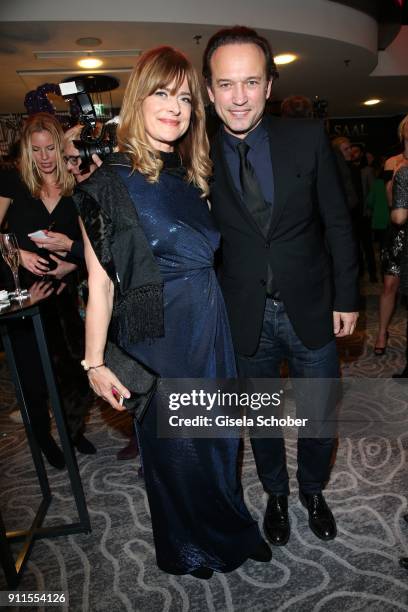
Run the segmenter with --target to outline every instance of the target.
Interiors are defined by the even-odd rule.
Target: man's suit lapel
[[[274,197],[272,218],[268,236],[272,236],[279,222],[281,216],[284,210],[288,190],[288,186],[293,178],[293,172],[295,151],[288,141],[287,137],[285,138],[284,130],[281,129],[282,121],[273,117],[265,117],[265,126],[268,131],[274,181]]]
[[[233,181],[230,170],[225,157],[222,141],[222,133],[221,129],[216,136],[213,148],[213,152],[212,156],[215,163],[216,172],[221,174],[225,177],[225,181],[231,193],[232,198],[240,208],[248,222],[250,223],[254,230],[261,234],[263,237],[263,234],[242,198],[240,193],[236,188]]]

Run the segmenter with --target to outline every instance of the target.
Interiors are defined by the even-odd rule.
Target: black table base
[[[12,589],[17,587],[34,542],[38,539],[54,537],[79,533],[91,533],[90,521],[81,480],[76,459],[66,427],[60,398],[51,362],[38,306],[31,306],[9,312],[0,316],[0,331],[13,382],[15,386],[17,400],[20,407],[29,445],[36,471],[42,494],[42,500],[31,525],[27,530],[6,531],[3,519],[0,511],[0,561],[3,567],[7,584]],[[42,455],[36,439],[34,435],[29,412],[24,396],[11,342],[8,333],[8,325],[17,319],[30,318],[33,324],[48,390],[51,407],[53,412],[63,451],[72,490],[79,518],[78,522],[48,527],[42,527],[49,506],[52,500],[52,494]],[[24,542],[15,562],[10,546],[11,542]]]

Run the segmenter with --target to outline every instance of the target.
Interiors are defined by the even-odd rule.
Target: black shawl
[[[158,267],[139,222],[136,210],[124,182],[115,170],[116,165],[128,166],[131,174],[131,164],[127,155],[116,153],[105,159],[103,165],[99,168],[85,181],[77,186],[74,198],[92,246],[99,261],[114,284],[115,293],[111,324],[109,332],[110,338],[121,347],[149,338],[164,336],[163,295],[163,283]]]

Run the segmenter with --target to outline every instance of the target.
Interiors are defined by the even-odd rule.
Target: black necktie
[[[242,195],[244,202],[264,236],[268,237],[271,217],[271,207],[265,200],[258,180],[253,167],[247,157],[249,147],[246,142],[242,140],[236,145],[240,160],[240,176]],[[266,289],[268,294],[274,296],[279,296],[276,288],[270,264],[268,261],[266,276]]]
[[[240,160],[240,177],[243,199],[248,209],[251,213],[259,228],[265,236],[268,234],[271,210],[271,206],[266,203],[258,180],[253,167],[247,157],[249,147],[245,141],[241,141],[236,145]]]

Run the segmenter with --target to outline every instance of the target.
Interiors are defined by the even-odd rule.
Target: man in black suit
[[[209,40],[204,56],[203,71],[210,98],[223,125],[213,141],[214,180],[212,186],[212,209],[223,238],[223,262],[220,280],[228,310],[240,377],[250,378],[278,378],[282,360],[288,358],[291,377],[330,379],[338,377],[339,369],[335,338],[353,333],[358,317],[358,265],[349,216],[332,153],[322,123],[308,119],[282,120],[264,115],[265,104],[270,93],[273,79],[277,74],[268,42],[251,29],[237,26],[217,33]],[[298,441],[298,476],[301,502],[308,508],[310,527],[320,539],[329,540],[336,536],[335,520],[322,495],[322,486],[327,481],[334,440],[330,438],[303,438]],[[263,526],[269,540],[276,545],[285,545],[289,538],[288,499],[289,491],[284,442],[282,438],[253,438],[251,442],[260,479],[269,497]]]

